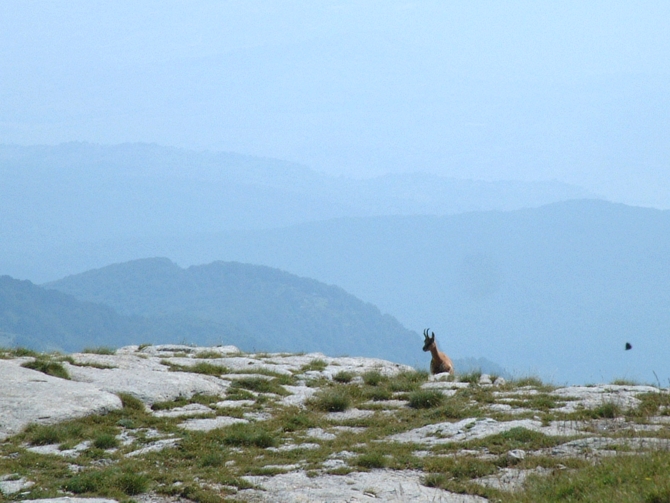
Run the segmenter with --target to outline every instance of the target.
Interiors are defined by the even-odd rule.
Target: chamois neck
[[[434,342],[430,347],[429,349],[433,358],[439,358],[439,353],[436,342],[435,344]]]

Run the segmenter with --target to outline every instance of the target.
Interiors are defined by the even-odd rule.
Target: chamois
[[[433,331],[432,336],[429,336],[429,329],[425,329],[423,334],[425,339],[423,349],[424,352],[430,351],[432,356],[430,367],[431,374],[448,373],[453,376],[454,372],[454,367],[450,358],[444,353],[438,350],[435,340],[435,335]]]

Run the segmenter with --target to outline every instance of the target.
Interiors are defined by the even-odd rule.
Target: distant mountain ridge
[[[223,152],[199,152],[148,144],[99,145],[84,143],[68,143],[55,146],[0,146],[0,235],[4,236],[0,259],[3,273],[40,282],[55,279],[67,274],[137,257],[120,257],[109,262],[72,265],[44,257],[26,260],[46,248],[62,247],[73,257],[84,243],[105,243],[141,237],[181,236],[194,233],[208,233],[239,229],[266,229],[335,218],[425,214],[440,215],[475,210],[508,210],[591,195],[579,187],[556,182],[490,182],[444,178],[422,173],[392,175],[362,180],[328,176],[292,162]]]
[[[176,317],[223,327],[235,327],[243,334],[250,334],[256,342],[254,348],[242,337],[229,336],[223,329],[220,338],[223,343],[234,344],[245,350],[280,351],[319,351],[331,355],[352,354],[387,358],[397,361],[406,361],[415,353],[417,364],[421,356],[420,349],[421,341],[417,334],[406,329],[393,317],[381,313],[375,306],[363,302],[338,287],[303,278],[272,268],[239,263],[219,262],[183,269],[166,258],[154,258],[113,265],[68,277],[44,286],[75,296],[81,300],[108,305],[125,316],[160,317]],[[200,338],[195,334],[187,339],[200,345]]]

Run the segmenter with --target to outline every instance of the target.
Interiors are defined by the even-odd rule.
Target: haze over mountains
[[[651,381],[655,372],[663,379],[670,378],[670,344],[670,212],[632,207],[599,201],[568,201],[538,208],[504,212],[477,212],[446,216],[399,216],[337,219],[277,229],[192,235],[187,238],[142,239],[123,241],[95,248],[99,260],[115,261],[115,257],[168,255],[182,265],[220,259],[268,265],[337,286],[395,316],[403,325],[417,332],[428,326],[434,328],[444,348],[454,357],[483,356],[513,371],[532,372],[564,382],[593,382],[623,377]],[[623,351],[625,342],[632,342],[634,351]]]
[[[228,153],[197,152],[144,144],[104,146],[70,142],[59,146],[0,146],[0,232],[3,237],[3,249],[0,253],[7,274],[36,281],[54,280],[68,274],[134,257],[126,257],[105,262],[83,261],[80,255],[75,263],[58,264],[53,254],[72,255],[94,243],[117,241],[125,238],[177,236],[226,230],[270,228],[340,217],[364,217],[380,215],[445,214],[472,210],[513,209],[590,195],[581,188],[556,182],[486,182],[443,178],[425,174],[399,174],[364,180],[327,176],[295,163]]]
[[[51,147],[0,147],[0,181],[3,247],[0,254],[3,273],[40,282],[117,263],[149,257],[166,257],[185,267],[223,260],[268,266],[336,286],[379,308],[375,320],[388,313],[400,322],[392,331],[376,320],[374,333],[420,333],[427,325],[434,329],[443,348],[454,358],[485,357],[510,370],[570,382],[598,381],[622,377],[645,380],[670,377],[667,335],[670,331],[670,212],[632,207],[595,200],[578,200],[580,189],[561,184],[491,183],[450,180],[428,175],[392,175],[372,180],[335,179],[284,161],[220,153],[201,153],[141,144],[108,147],[78,143]],[[341,320],[322,321],[318,331],[333,336],[310,341],[310,321],[297,316],[274,327],[245,310],[268,298],[237,295],[209,306],[206,318],[191,317],[202,306],[176,313],[174,306],[188,306],[198,295],[187,275],[216,276],[214,266],[182,269],[168,262],[138,262],[149,268],[134,278],[129,264],[78,276],[51,284],[85,300],[101,302],[118,310],[121,316],[183,316],[174,327],[206,336],[228,330],[244,341],[290,341],[267,349],[288,350],[300,340],[300,350],[321,350],[335,354],[369,351],[366,341],[346,334]],[[157,267],[167,274],[164,287],[146,292],[143,310],[135,295],[152,284],[150,271]],[[406,353],[404,343],[393,343],[384,358],[397,358]],[[276,314],[297,312],[285,305]],[[632,342],[634,351],[623,352],[625,342]],[[279,336],[295,330],[294,339]]]

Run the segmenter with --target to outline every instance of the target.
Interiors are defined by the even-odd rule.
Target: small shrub
[[[334,381],[341,383],[346,384],[352,381],[354,374],[350,372],[342,371],[339,372],[333,376]]]
[[[48,375],[64,379],[71,379],[67,371],[61,363],[39,358],[31,362],[27,362],[22,364],[23,367],[38,371]]]
[[[103,355],[114,355],[116,354],[116,350],[115,348],[100,346],[102,347],[88,348],[83,348],[82,353],[96,354]]]
[[[111,434],[105,433],[97,435],[93,442],[94,447],[101,449],[109,449],[114,448],[119,446],[119,442],[115,436]]]
[[[339,390],[328,390],[317,394],[319,395],[309,402],[311,404],[318,410],[326,412],[342,412],[351,407],[351,399],[349,395]]]
[[[444,401],[445,397],[441,392],[434,390],[418,390],[410,394],[409,399],[409,406],[415,409],[424,409],[433,408],[441,405]]]

